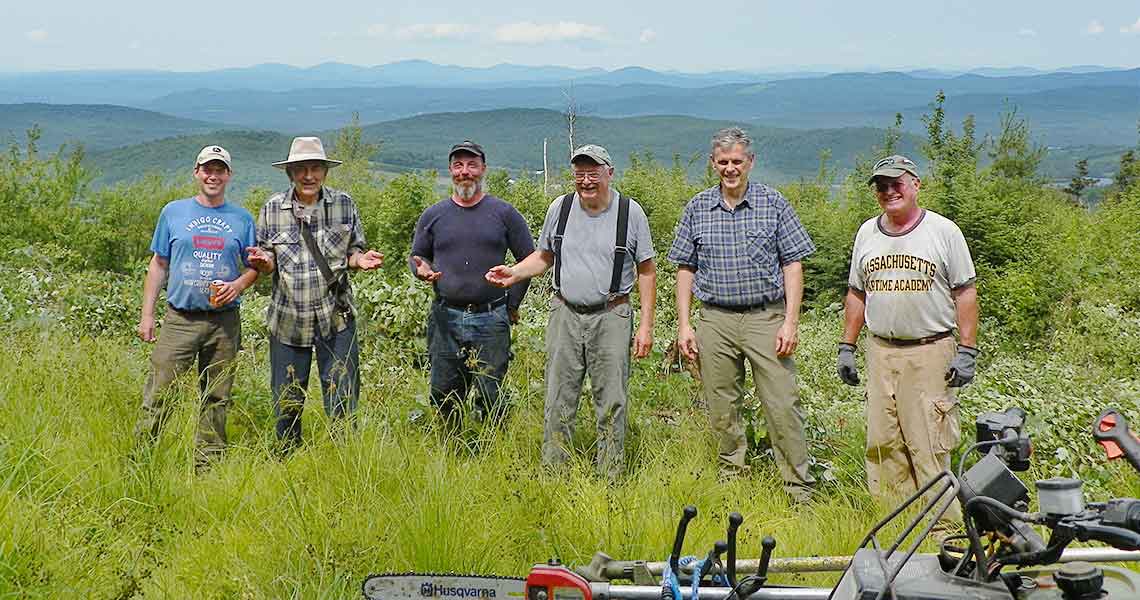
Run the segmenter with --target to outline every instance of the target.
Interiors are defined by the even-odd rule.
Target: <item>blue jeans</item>
[[[350,318],[346,328],[327,337],[317,336],[312,347],[302,347],[285,344],[270,336],[271,387],[274,403],[277,437],[288,446],[299,444],[302,436],[301,419],[313,356],[315,350],[325,412],[330,418],[337,419],[351,415],[357,408],[360,387],[359,352],[356,336],[355,320]]]
[[[476,407],[484,416],[497,422],[502,420],[507,404],[504,392],[501,387],[510,358],[510,322],[507,307],[503,305],[486,312],[471,312],[449,307],[437,301],[432,304],[427,326],[428,347],[431,359],[430,384],[430,399],[448,425],[456,426],[462,417],[460,410],[473,383],[478,396]]]

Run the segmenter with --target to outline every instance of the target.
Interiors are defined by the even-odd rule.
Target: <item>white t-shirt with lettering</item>
[[[855,238],[848,285],[866,293],[865,319],[868,330],[875,335],[888,338],[918,339],[952,330],[956,325],[956,310],[950,291],[973,283],[976,273],[970,253],[960,228],[950,220],[926,208],[916,225],[906,232],[888,233],[880,225],[881,216],[870,219],[862,224]]]

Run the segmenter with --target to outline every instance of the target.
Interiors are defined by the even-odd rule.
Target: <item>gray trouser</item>
[[[157,437],[171,409],[167,398],[169,387],[176,377],[196,365],[199,376],[200,398],[199,415],[195,438],[195,462],[204,463],[222,452],[226,445],[226,416],[233,380],[232,364],[240,345],[241,322],[239,310],[235,309],[222,312],[185,312],[172,309],[167,311],[159,337],[151,354],[151,372],[145,385],[140,417],[136,425],[136,435],[152,438]]]
[[[543,464],[556,465],[567,462],[584,377],[589,374],[597,423],[597,468],[599,473],[612,479],[620,475],[624,467],[624,445],[627,415],[626,411],[633,319],[629,302],[596,313],[586,314],[575,313],[556,297],[551,300],[551,310],[546,333],[546,392],[544,421]]]

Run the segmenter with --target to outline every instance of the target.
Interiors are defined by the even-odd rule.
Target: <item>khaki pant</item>
[[[232,364],[240,345],[240,315],[237,309],[216,313],[189,313],[169,309],[150,359],[152,368],[144,389],[141,414],[136,425],[136,435],[153,439],[157,437],[171,410],[168,399],[170,384],[181,374],[197,364],[200,393],[200,408],[195,440],[195,462],[201,466],[219,455],[226,446],[226,413],[229,402],[233,379]]]
[[[556,296],[552,301],[546,336],[547,365],[542,463],[549,466],[564,464],[568,460],[583,381],[586,375],[590,377],[597,431],[597,447],[596,464],[599,474],[615,480],[624,470],[624,448],[627,414],[627,400],[632,332],[632,309],[628,302],[597,313],[579,314],[572,311]]]
[[[866,467],[869,491],[876,498],[894,500],[913,494],[920,487],[950,467],[950,454],[960,440],[959,412],[955,389],[946,387],[945,372],[956,351],[956,341],[950,336],[929,344],[899,347],[872,335],[868,337],[866,357],[868,378],[866,411],[867,431]],[[960,521],[960,507],[955,501],[943,520]]]
[[[795,497],[801,497],[805,488],[816,482],[809,472],[809,456],[804,434],[804,420],[797,389],[794,362],[791,357],[777,357],[775,340],[777,331],[785,319],[784,304],[740,313],[707,306],[703,307],[696,331],[703,388],[712,428],[719,438],[719,459],[728,469],[745,470],[747,442],[741,415],[744,393],[745,360],[751,365],[756,393],[761,404],[772,443],[777,466],[788,490]]]

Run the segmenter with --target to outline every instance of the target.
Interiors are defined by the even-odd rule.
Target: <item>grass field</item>
[[[741,556],[757,556],[761,535],[775,535],[778,556],[847,554],[885,509],[872,502],[863,489],[861,389],[842,386],[831,371],[839,319],[833,312],[810,312],[801,327],[800,380],[818,476],[827,478],[819,500],[808,506],[792,506],[781,492],[774,465],[761,451],[753,478],[717,483],[714,441],[694,400],[697,388],[688,375],[663,374],[659,360],[667,329],[659,326],[656,359],[636,363],[632,379],[628,477],[612,487],[592,474],[591,415],[580,412],[578,459],[563,473],[540,468],[542,369],[541,339],[545,315],[532,295],[517,337],[509,381],[515,408],[505,431],[482,431],[474,423],[460,439],[443,439],[419,412],[426,410],[426,371],[404,353],[381,350],[375,322],[364,324],[364,386],[358,433],[342,439],[330,437],[315,397],[306,412],[307,445],[284,460],[273,453],[266,342],[250,307],[230,418],[231,451],[223,462],[204,475],[194,475],[190,456],[195,394],[192,380],[182,382],[176,413],[155,449],[131,458],[132,429],[147,368],[147,348],[125,335],[75,337],[58,327],[24,327],[9,336],[0,375],[0,597],[76,597],[339,598],[356,596],[367,573],[411,569],[523,575],[532,564],[556,556],[571,564],[584,563],[599,549],[617,558],[661,560],[667,555],[675,520],[683,504],[694,503],[702,513],[690,528],[686,553],[702,554],[723,535],[727,513],[738,509],[744,516]],[[1040,355],[1000,355],[988,360],[977,382],[964,393],[964,424],[982,407],[1014,403],[1008,383],[1020,381],[1026,406],[1033,413],[1042,393],[1069,393],[1094,381],[1109,396],[1135,398],[1135,382],[1113,380],[1096,373],[1067,373]],[[1138,494],[1135,476],[1115,468],[1100,492]],[[826,583],[825,576],[799,582]]]

